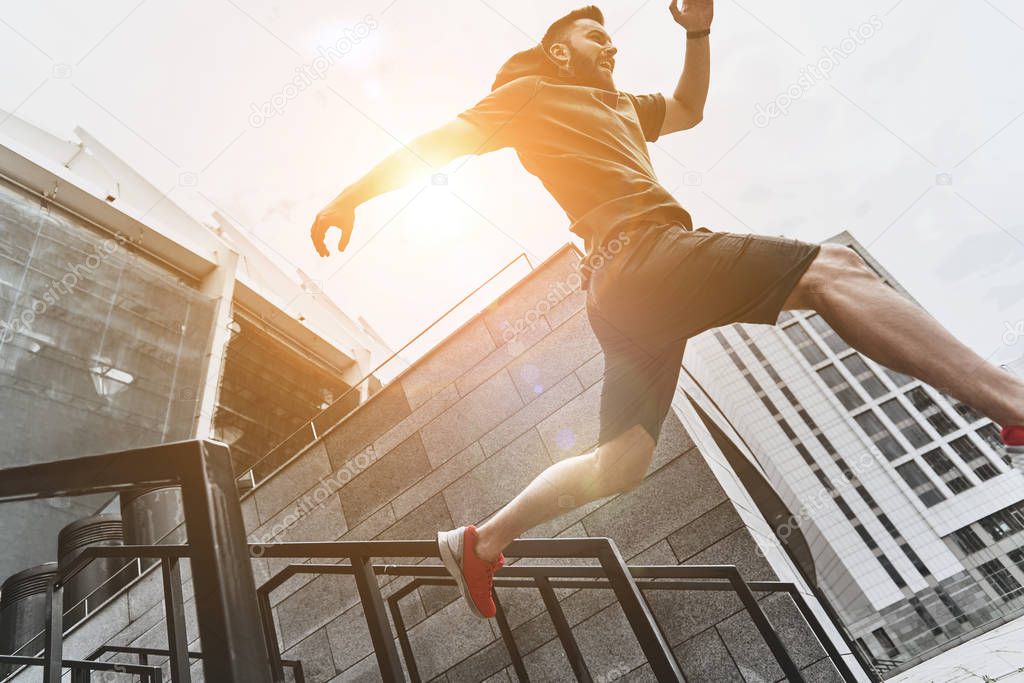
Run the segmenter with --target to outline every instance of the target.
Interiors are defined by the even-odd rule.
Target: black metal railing
[[[181,485],[188,545],[96,546],[83,549],[73,562],[61,568],[47,589],[48,608],[42,657],[7,656],[0,663],[42,667],[44,683],[59,683],[63,669],[71,668],[73,683],[85,682],[92,671],[119,671],[136,674],[148,681],[161,681],[160,667],[148,666],[148,656],[167,656],[172,682],[189,683],[191,659],[202,661],[205,680],[229,683],[283,683],[286,661],[281,657],[270,597],[291,576],[303,573],[350,575],[354,578],[381,676],[387,681],[404,680],[403,661],[412,681],[419,681],[415,659],[397,600],[419,585],[454,585],[444,566],[374,564],[374,558],[440,558],[436,541],[375,541],[248,544],[227,447],[210,441],[189,441],[131,451],[0,470],[0,502],[121,490],[146,485]],[[845,681],[856,680],[799,591],[790,583],[744,581],[735,566],[627,566],[614,543],[608,538],[518,539],[503,552],[510,558],[597,559],[596,566],[507,566],[498,573],[496,586],[538,589],[578,681],[592,679],[554,592],[555,588],[599,588],[612,590],[657,680],[683,681],[679,666],[641,590],[722,590],[735,592],[789,681],[805,680],[755,597],[754,592],[788,592]],[[95,558],[152,558],[160,564],[166,620],[168,650],[105,646],[94,653],[125,651],[140,657],[138,664],[63,659],[62,586]],[[187,650],[180,562],[187,558],[191,565],[200,638],[205,655]],[[345,560],[347,564],[291,563],[257,589],[250,561],[254,558],[327,558]],[[514,668],[522,680],[529,680],[522,658],[502,608],[496,621]],[[412,577],[413,581],[384,599],[377,578],[379,574]],[[395,623],[396,637],[388,618],[389,612]],[[403,652],[400,660],[395,637]]]
[[[61,660],[56,667],[59,680],[62,669],[69,669],[71,673],[71,683],[89,683],[92,672],[110,672],[114,673],[136,675],[140,677],[142,683],[163,683],[162,669],[158,666],[137,665],[106,662],[75,660]],[[44,671],[56,665],[45,657],[36,657],[5,655],[0,655],[0,663],[18,666],[44,667]]]
[[[185,520],[189,541],[188,546],[114,546],[89,548],[48,585],[48,606],[43,656],[10,663],[43,666],[43,683],[59,683],[62,674],[63,624],[61,602],[63,584],[93,557],[155,557],[161,560],[167,605],[181,604],[180,558],[188,557],[192,568],[199,635],[207,653],[202,660],[205,680],[230,682],[271,683],[270,662],[262,634],[255,586],[240,505],[227,447],[215,441],[195,440],[0,470],[0,502],[122,491],[142,486],[181,485]],[[167,617],[172,676],[175,681],[187,681],[188,661],[182,612]]]
[[[538,590],[578,681],[592,680],[555,593],[554,588],[599,588],[613,591],[658,681],[683,680],[678,663],[640,590],[677,590],[732,591],[736,594],[789,681],[805,680],[755,597],[754,592],[788,593],[845,682],[857,680],[802,594],[792,582],[745,582],[735,566],[627,566],[613,542],[606,538],[516,540],[504,551],[507,557],[597,559],[601,566],[507,566],[495,578],[495,587],[530,588]],[[277,634],[270,597],[273,591],[297,574],[329,574],[354,576],[379,668],[385,680],[404,680],[403,668],[393,641],[397,638],[409,678],[415,683],[421,680],[398,601],[420,585],[456,585],[444,567],[433,565],[372,565],[372,557],[426,558],[439,556],[434,541],[371,541],[367,542],[285,543],[250,546],[254,556],[281,558],[336,558],[349,560],[351,564],[290,563],[257,590],[275,682],[284,682]],[[528,680],[525,666],[496,594],[498,628],[519,680]],[[376,575],[413,577],[413,581],[389,596],[386,601],[397,634],[392,633]]]
[[[123,654],[136,656],[138,665],[149,666],[149,657],[160,658],[172,658],[176,655],[172,650],[142,647],[103,645],[96,649],[85,660],[92,662],[107,654],[115,655]],[[282,664],[285,669],[291,670],[293,683],[305,683],[304,669],[300,660],[282,660]],[[203,653],[194,651],[187,651],[188,659],[203,660]]]
[[[734,566],[666,565],[629,565],[630,572],[642,592],[650,590],[699,591],[736,591],[752,619],[779,664],[783,666],[784,649],[780,652],[781,643],[767,636],[766,629],[772,629],[766,617],[762,620],[758,614],[760,607],[755,600],[751,602],[752,594],[762,592],[788,594],[844,680],[850,682],[857,680],[803,595],[794,583],[777,581],[744,581]],[[531,589],[538,590],[568,660],[578,681],[585,682],[592,680],[554,589],[606,589],[611,587],[593,567],[585,566],[559,567],[510,567],[494,582],[495,587]],[[397,571],[392,567],[387,573],[417,577],[387,598],[388,604],[407,666],[414,683],[420,681],[416,668],[399,601],[420,586],[452,586],[454,581],[438,573],[434,567],[417,567],[418,572],[408,572],[404,566]],[[501,627],[499,616],[499,627],[515,669],[525,671],[514,640]],[[747,589],[736,590],[736,583],[746,584]],[[552,579],[553,576],[578,577],[574,579]]]

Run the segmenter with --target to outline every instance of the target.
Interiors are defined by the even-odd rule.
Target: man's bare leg
[[[590,452],[563,460],[550,466],[533,480],[524,490],[479,528],[476,554],[482,559],[492,562],[510,542],[532,528],[589,502],[635,488],[643,479],[650,464],[654,448],[654,441],[641,426],[635,426],[618,437]]]
[[[926,312],[882,282],[853,250],[840,245],[826,244],[785,304],[785,309],[812,309],[818,312],[849,345],[886,367],[917,378],[952,395],[1004,426],[1024,424],[1024,381],[988,362],[962,343]]]

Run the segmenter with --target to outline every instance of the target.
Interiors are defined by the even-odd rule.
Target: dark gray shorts
[[[704,227],[692,232],[680,224],[639,227],[622,237],[617,246],[606,242],[604,250],[610,257],[591,273],[586,304],[589,321],[605,353],[605,366],[600,409],[600,444],[606,443],[635,424],[641,424],[656,441],[674,395],[687,339],[706,330],[738,322],[775,324],[786,299],[817,254],[821,246],[792,239],[711,231]]]

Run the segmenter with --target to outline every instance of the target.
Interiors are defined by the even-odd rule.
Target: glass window
[[[860,396],[850,385],[842,374],[835,366],[830,364],[818,370],[819,374],[832,391],[838,398],[845,408],[851,410],[861,406],[865,403]]]
[[[887,657],[892,658],[898,656],[899,651],[891,639],[883,628],[878,628],[872,632],[878,642],[886,653]]]
[[[941,448],[937,448],[922,455],[922,458],[943,481],[955,495],[974,486],[963,474]]]
[[[908,391],[906,395],[914,406],[942,436],[946,436],[956,431],[957,427],[953,421],[928,394],[923,387],[919,386]]]
[[[947,394],[940,392],[947,401],[953,406],[955,410],[969,425],[985,418],[970,406]]]
[[[1002,563],[999,559],[994,559],[979,566],[979,569],[985,579],[997,594],[1006,599],[1016,597],[1024,592],[1021,585]]]
[[[1024,572],[1024,549],[1019,548],[1009,552],[1007,556],[1017,567],[1020,571]]]
[[[961,550],[966,556],[985,549],[985,545],[980,536],[970,527],[965,527],[956,531],[951,536]]]
[[[826,355],[812,338],[801,325],[797,324],[783,328],[786,334],[808,362],[814,365],[826,359]]]
[[[921,447],[933,441],[911,415],[896,398],[881,404],[881,408],[914,447]]]
[[[930,507],[942,501],[945,497],[932,482],[916,462],[911,461],[897,467],[896,470],[926,506]]]
[[[897,387],[901,387],[916,381],[912,377],[887,368],[883,368],[886,373]]]
[[[808,322],[834,352],[839,353],[850,349],[849,345],[836,333],[820,315],[814,314],[807,318]]]
[[[1005,450],[998,428],[994,424],[990,423],[977,429],[977,433],[995,452],[999,453]]]
[[[878,398],[887,393],[888,390],[866,363],[860,354],[855,353],[842,359],[843,363],[850,372],[858,381],[872,398]]]
[[[1018,502],[1005,509],[1005,512],[1013,518],[1018,523],[1024,528],[1024,502]]]
[[[951,442],[950,445],[963,462],[974,471],[977,476],[984,481],[996,476],[1000,473],[981,450],[969,437],[965,435]]]
[[[981,519],[979,522],[984,529],[997,541],[1014,534],[1024,529],[1024,525],[1022,525],[1020,520],[1016,518],[1006,510],[1001,510]]]
[[[868,436],[889,460],[894,460],[905,454],[903,449],[878,417],[873,411],[869,410],[853,417]]]

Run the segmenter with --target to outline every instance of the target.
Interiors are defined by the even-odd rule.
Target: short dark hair
[[[592,19],[603,26],[605,21],[602,11],[596,5],[589,5],[575,10],[560,18],[550,25],[541,41],[542,49],[547,52],[554,43],[564,42],[566,36],[573,23],[580,19]]]

